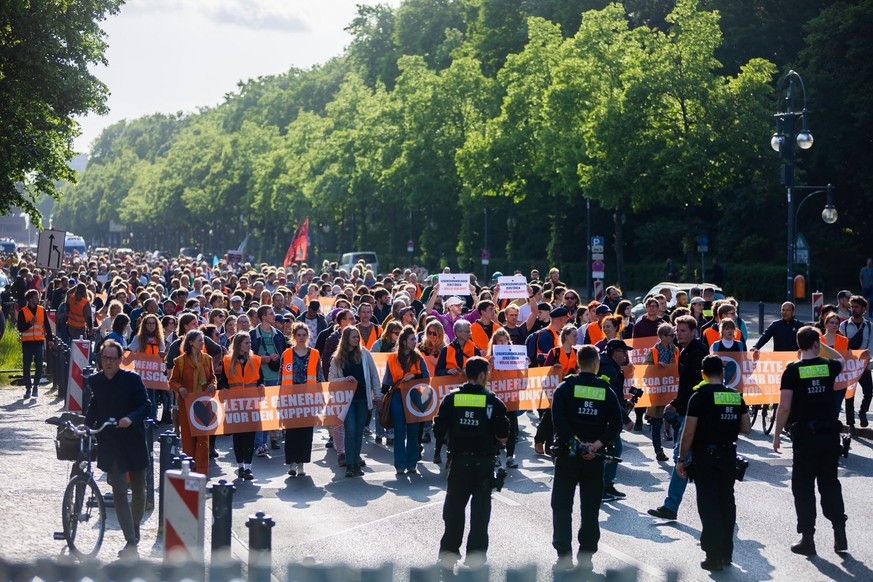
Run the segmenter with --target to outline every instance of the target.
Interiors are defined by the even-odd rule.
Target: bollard
[[[536,582],[537,578],[537,569],[536,565],[529,565],[524,567],[516,569],[508,569],[505,574],[506,582]]]
[[[147,418],[144,422],[145,433],[149,456],[149,462],[146,471],[146,493],[145,510],[153,510],[155,505],[154,494],[155,485],[154,482],[154,427],[156,424],[153,418]]]
[[[164,507],[163,522],[164,556],[165,562],[172,562],[181,557],[187,559],[202,559],[203,555],[205,516],[205,488],[207,476],[191,471],[188,461],[183,461],[181,470],[168,470],[164,476],[164,497],[162,502]]]
[[[424,567],[414,567],[409,569],[409,582],[440,582],[442,575],[441,569],[437,564],[432,566]]]
[[[68,371],[66,410],[72,412],[84,413],[85,410],[83,400],[85,370],[89,367],[91,346],[90,340],[73,340],[70,355]]]
[[[384,582],[393,580],[393,564],[387,563],[375,568],[364,568],[360,569],[360,582]],[[526,581],[518,581],[522,582]]]
[[[230,551],[232,527],[232,511],[233,495],[236,489],[234,485],[228,484],[226,480],[222,479],[211,486],[212,498],[212,515],[213,519],[211,548],[212,552],[212,561],[214,562]]]
[[[60,398],[66,402],[68,389],[68,375],[70,356],[69,346],[64,343],[60,343],[58,346],[58,366],[59,394]]]
[[[759,335],[763,335],[765,330],[764,321],[764,310],[765,306],[764,302],[759,302],[758,309],[758,329]]]
[[[87,414],[88,407],[90,403],[92,392],[90,385],[91,377],[96,374],[96,368],[90,365],[88,365],[83,369],[82,374],[83,379],[82,384],[82,415]]]
[[[242,573],[242,563],[238,561],[229,559],[219,559],[217,562],[213,554],[213,560],[209,567],[209,576],[208,578],[210,582],[243,582],[245,578]]]
[[[246,525],[249,530],[249,551],[248,578],[249,582],[270,582],[271,576],[271,533],[275,523],[269,515],[259,511],[254,515],[250,515]]]
[[[164,508],[163,504],[164,494],[164,476],[167,470],[171,468],[173,458],[179,454],[181,447],[181,440],[176,434],[171,431],[166,431],[159,436],[160,449],[159,458],[159,479],[158,483],[159,491],[159,501],[158,532],[160,535],[163,531],[163,516]]]

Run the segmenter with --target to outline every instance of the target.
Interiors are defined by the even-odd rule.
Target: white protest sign
[[[470,296],[470,274],[439,274],[439,295],[444,296],[450,296],[454,295],[465,296]]]
[[[498,277],[499,293],[498,299],[528,299],[527,281],[524,276],[502,276]]]
[[[524,370],[528,369],[528,365],[527,354],[525,346],[519,345],[494,345],[492,348],[493,361],[495,370]]]

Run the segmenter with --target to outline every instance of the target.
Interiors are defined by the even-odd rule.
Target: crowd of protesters
[[[496,271],[490,281],[479,282],[472,274],[469,295],[441,296],[436,277],[414,267],[376,274],[362,262],[348,272],[325,260],[317,269],[301,262],[286,267],[219,260],[210,263],[183,256],[172,258],[143,252],[120,257],[107,254],[67,257],[62,271],[50,275],[35,267],[32,255],[15,256],[4,263],[13,283],[4,291],[3,308],[22,333],[26,364],[37,361],[36,378],[27,369],[25,398],[37,397],[42,354],[34,346],[51,337],[51,326],[43,324],[44,336],[26,331],[38,304],[54,315],[56,340],[91,339],[96,351],[110,338],[127,350],[158,354],[165,359],[171,391],[149,390],[151,415],[162,423],[174,423],[197,467],[208,466],[219,455],[213,438],[191,436],[184,408],[174,403],[192,393],[245,386],[278,386],[289,363],[294,384],[353,378],[357,386],[352,408],[343,427],[330,427],[327,448],[335,448],[337,461],[349,476],[360,475],[367,462],[360,454],[363,437],[393,448],[396,473],[415,473],[425,445],[433,441],[429,423],[406,425],[399,396],[390,389],[402,380],[430,375],[421,357],[435,357],[434,375],[457,375],[471,356],[490,356],[492,344],[526,345],[530,366],[556,366],[562,376],[576,372],[575,349],[581,344],[594,344],[604,355],[603,369],[614,370],[616,392],[625,399],[621,370],[630,349],[623,339],[649,337],[657,338],[645,362],[662,366],[678,362],[683,345],[676,338],[677,322],[684,321],[709,352],[745,351],[749,333],[733,298],[716,299],[711,285],[679,290],[667,287],[643,299],[645,313],[634,319],[631,304],[616,286],[607,288],[602,301],[584,302],[578,292],[562,282],[559,269],[551,268],[542,279],[538,270],[527,272],[528,300],[499,299]],[[240,479],[253,479],[253,457],[266,458],[283,448],[289,476],[303,475],[311,458],[314,430],[306,428],[233,435],[233,453]],[[825,345],[837,349],[873,347],[864,297],[843,290],[836,305],[825,305],[818,323]],[[636,410],[631,430],[642,431],[644,420],[651,424],[651,439],[658,461],[668,461],[662,444],[677,437],[664,406]],[[794,304],[784,303],[780,320],[775,321],[751,349],[752,353],[773,338],[775,350],[797,350],[794,336],[801,325],[794,316]],[[535,453],[546,454],[552,438],[549,412],[542,410],[534,443]],[[517,467],[518,416],[511,415],[512,435],[506,448],[506,466]],[[374,412],[386,396],[397,400],[392,405],[393,429],[383,428]],[[861,426],[866,426],[873,386],[869,372],[862,378]],[[384,377],[378,378],[370,353],[392,353]],[[432,462],[441,463],[442,443],[433,442]],[[854,402],[846,401],[848,423],[854,432]],[[606,494],[623,497],[610,482]],[[322,307],[328,297],[332,308]]]

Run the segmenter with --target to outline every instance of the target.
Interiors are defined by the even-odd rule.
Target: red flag
[[[302,224],[297,229],[286,254],[283,264],[285,268],[289,267],[291,263],[299,261],[305,261],[308,249],[308,241],[309,221],[307,217]]]

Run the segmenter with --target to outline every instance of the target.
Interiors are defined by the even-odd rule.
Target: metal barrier
[[[13,582],[29,582],[38,579],[44,582],[69,582],[131,580],[176,582],[206,580],[214,582],[258,580],[249,566],[247,578],[243,577],[243,563],[231,560],[208,565],[199,561],[189,561],[161,563],[150,561],[121,561],[105,564],[95,562],[69,563],[41,560],[31,564],[14,564],[0,560],[0,579]],[[390,564],[374,568],[361,568],[342,565],[309,565],[290,563],[287,567],[287,582],[392,582],[396,579],[406,579],[410,582],[439,582],[447,579],[439,567],[413,568],[395,577],[395,568]],[[449,578],[458,582],[487,582],[491,580],[510,582],[534,582],[539,576],[535,566],[510,569],[498,575],[487,566],[481,568],[460,570]],[[636,568],[628,567],[620,570],[607,570],[604,579],[610,582],[636,582],[640,574]],[[575,571],[548,573],[547,578],[557,582],[586,580],[585,571]],[[669,572],[665,580],[669,582],[679,580],[675,572]]]

